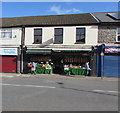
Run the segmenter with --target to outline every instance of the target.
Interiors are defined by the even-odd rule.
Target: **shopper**
[[[32,65],[34,69],[33,73],[36,74],[36,67],[37,63],[33,62],[32,61]]]
[[[31,70],[31,74],[36,74],[35,71],[34,67],[32,65]]]
[[[86,72],[86,76],[88,76],[90,72],[90,70],[91,70],[89,66],[89,62],[86,62],[85,65]]]

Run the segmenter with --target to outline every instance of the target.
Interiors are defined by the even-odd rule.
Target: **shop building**
[[[54,66],[53,72],[56,73],[63,73],[63,69],[64,65],[71,65],[69,64],[75,65],[79,65],[84,66],[86,61],[90,61],[91,68],[93,67],[92,62],[91,47],[96,45],[98,41],[97,39],[98,33],[98,25],[97,27],[98,21],[90,14],[74,14],[70,15],[63,15],[45,16],[33,17],[29,17],[30,20],[34,19],[33,18],[37,20],[38,21],[30,21],[29,26],[25,26],[25,45],[27,48],[25,59],[26,63],[23,65],[27,66],[27,62],[31,62],[33,61],[38,63],[42,62],[46,62],[50,61],[53,62]]]
[[[96,60],[96,76],[100,77],[104,76],[102,77],[120,77],[120,73],[119,72],[120,68],[119,63],[120,65],[120,59],[119,61],[120,57],[120,12],[105,12],[101,13],[93,13],[94,17],[100,21],[100,24],[98,26],[98,44],[96,48],[97,49]],[[101,52],[101,49],[100,49],[102,44],[106,45],[104,47],[104,52],[102,56]]]
[[[1,54],[0,59],[1,59],[0,64],[2,68],[1,68],[0,72],[2,72],[15,73],[20,72],[19,67],[20,62],[19,61],[19,55],[18,50],[19,52],[19,47],[4,47],[0,48],[0,56]]]
[[[96,76],[101,77],[120,77],[119,68],[120,68],[119,66],[120,62],[119,58],[120,60],[120,54],[119,56],[120,52],[120,47],[114,46],[104,46],[104,53],[102,50],[102,45],[96,47],[97,52],[95,53],[97,53],[96,56],[97,57],[96,60],[97,60],[96,63]]]
[[[21,55],[21,35],[22,31],[21,28],[13,28],[8,25],[9,27],[10,28],[3,26],[4,27],[0,29],[0,72],[15,73],[20,73],[21,71],[21,60],[20,62],[21,58],[20,59]]]

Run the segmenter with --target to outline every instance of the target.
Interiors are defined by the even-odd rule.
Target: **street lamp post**
[[[105,44],[102,44],[101,47],[101,54],[100,52],[101,60],[101,79],[103,79],[104,75],[104,58],[105,48]]]

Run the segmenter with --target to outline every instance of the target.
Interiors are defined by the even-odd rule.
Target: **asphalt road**
[[[113,80],[89,79],[85,78],[79,78],[65,77],[61,78],[57,77],[58,78],[50,77],[2,77],[2,85],[1,83],[2,89],[2,111],[118,111],[118,82]]]

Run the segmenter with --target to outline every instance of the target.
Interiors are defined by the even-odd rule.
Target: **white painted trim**
[[[26,48],[29,49],[41,49],[39,50],[50,49],[51,50],[53,48]]]
[[[51,50],[92,50],[90,49],[68,49],[58,48],[54,48]]]
[[[8,45],[4,46],[0,45],[0,48],[17,48],[21,46],[12,46]]]
[[[120,42],[120,41],[118,41],[118,28],[116,28],[116,42],[119,42]],[[120,30],[120,27],[119,28]]]

